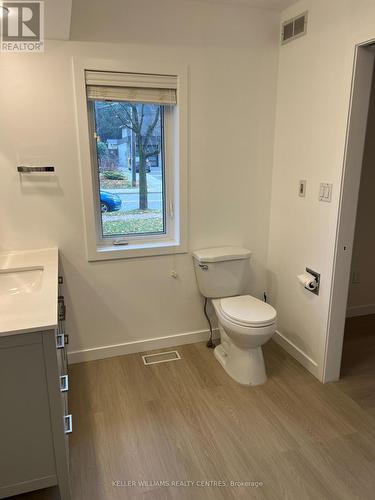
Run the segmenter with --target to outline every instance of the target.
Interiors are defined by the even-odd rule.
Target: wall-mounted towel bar
[[[54,172],[56,167],[52,166],[26,166],[18,166],[16,170],[20,173],[37,173]]]

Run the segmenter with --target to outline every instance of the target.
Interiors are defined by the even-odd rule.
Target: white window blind
[[[166,105],[172,105],[177,104],[177,77],[172,75],[159,75],[111,72],[91,71],[85,71],[87,98],[93,100],[100,100],[121,101],[151,103]]]

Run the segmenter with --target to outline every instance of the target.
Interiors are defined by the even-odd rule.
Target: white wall
[[[322,377],[325,354],[335,238],[338,218],[338,208],[343,162],[355,44],[375,38],[375,2],[366,0],[308,0],[299,2],[284,12],[282,18],[287,19],[307,10],[309,14],[308,35],[280,48],[273,180],[269,248],[269,284],[272,300],[278,311],[280,332],[284,338],[278,339],[315,374]],[[296,275],[303,271],[307,265],[322,274],[321,290],[319,298],[304,290],[296,280]],[[333,198],[330,204],[318,202],[319,182],[333,182]],[[307,179],[307,198],[298,198],[297,188],[299,179]]]
[[[201,299],[197,289],[190,254],[94,263],[87,263],[84,246],[84,226],[72,75],[72,57],[90,57],[128,61],[179,61],[189,66],[190,81],[189,154],[189,231],[191,248],[229,244],[247,245],[253,252],[251,292],[260,297],[265,287],[268,233],[279,24],[277,14],[243,7],[189,4],[169,19],[148,1],[150,19],[140,24],[139,11],[141,2],[118,2],[115,14],[109,19],[110,9],[101,2],[91,2],[90,16],[81,2],[74,2],[72,37],[101,41],[109,39],[123,43],[109,44],[89,42],[47,42],[46,53],[35,55],[0,55],[2,80],[0,88],[0,151],[1,179],[0,250],[27,249],[57,245],[61,250],[61,260],[66,279],[66,292],[68,303],[68,328],[71,334],[70,350],[74,351],[206,329]],[[50,183],[40,179],[21,183],[15,166],[33,156],[56,166],[56,175]],[[175,267],[179,276],[177,280],[170,278],[169,273]],[[110,30],[108,24],[117,19]]]
[[[374,77],[372,87],[372,92],[368,118],[366,140],[362,169],[356,225],[352,262],[352,282],[350,286],[348,302],[348,311],[349,315],[364,314],[375,313],[375,271],[374,266],[375,244],[374,217],[375,211],[375,197],[374,195],[375,185],[375,78]]]
[[[101,0],[74,0],[72,11],[71,40],[88,41],[149,44],[182,45],[201,47],[213,46],[220,47],[232,47],[253,49],[264,45],[264,41],[270,42],[270,35],[275,43],[279,35],[279,27],[274,23],[280,18],[278,14],[249,7],[241,3],[230,5],[230,0],[209,2],[205,0],[107,0],[105,9]]]

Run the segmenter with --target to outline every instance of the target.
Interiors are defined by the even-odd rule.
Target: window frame
[[[87,59],[73,59],[74,80],[76,100],[78,141],[80,153],[81,179],[83,198],[87,257],[89,261],[117,259],[184,253],[188,252],[187,237],[188,212],[187,207],[187,109],[187,68],[179,65],[166,68],[160,67],[151,62],[141,67],[125,67],[121,62]],[[101,217],[99,204],[98,175],[96,145],[92,139],[95,123],[86,95],[85,74],[86,70],[134,73],[176,75],[178,79],[177,106],[165,106],[164,125],[164,154],[165,158],[164,171],[167,234],[119,236],[118,240],[124,240],[129,243],[125,245],[114,245],[115,238],[101,237]]]

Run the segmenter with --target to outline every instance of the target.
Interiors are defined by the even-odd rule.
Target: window
[[[100,212],[100,238],[108,239],[127,238],[151,235],[165,235],[167,231],[166,191],[165,186],[165,160],[164,151],[165,147],[164,126],[165,106],[157,104],[94,100],[91,105],[94,124],[94,135],[96,150],[96,165],[98,208]]]
[[[182,241],[183,235],[181,215],[185,201],[181,187],[180,116],[177,98],[177,76],[143,74],[85,70],[86,101],[88,106],[92,197],[96,246],[95,250],[88,248],[90,260],[97,260],[92,254],[100,258],[118,258],[119,256],[100,257],[99,253],[122,252],[122,257],[168,253],[179,250],[184,251]],[[88,233],[88,247],[93,237]],[[85,178],[82,184],[85,191]],[[151,251],[160,248],[156,253]]]

